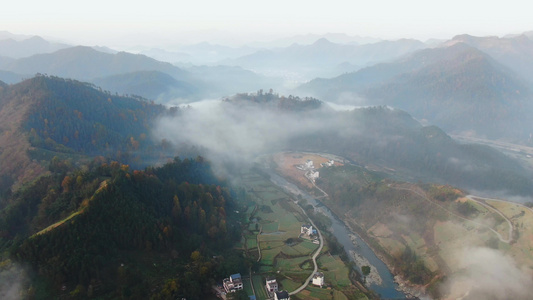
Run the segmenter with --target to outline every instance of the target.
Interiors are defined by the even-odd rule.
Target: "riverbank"
[[[379,274],[382,279],[382,285],[377,284],[367,285],[369,289],[385,298],[390,298],[399,299],[406,298],[405,294],[398,289],[398,285],[394,281],[393,275],[384,263],[373,253],[371,248],[367,245],[363,239],[359,240],[357,247],[353,245],[352,238],[357,232],[351,229],[326,206],[316,200],[316,197],[309,194],[308,189],[303,188],[274,172],[273,171],[274,168],[267,168],[265,173],[270,173],[270,179],[276,184],[303,199],[307,201],[319,210],[323,210],[323,212],[332,222],[329,230],[338,240],[345,250],[350,260],[356,262],[350,251],[356,252],[367,258],[372,263],[363,263],[363,265],[373,265]]]
[[[427,297],[424,288],[421,286],[411,284],[408,280],[404,278],[402,274],[399,273],[395,265],[391,262],[390,258],[383,254],[381,249],[377,249],[373,246],[373,242],[368,240],[370,239],[360,226],[351,219],[347,218],[343,218],[341,219],[349,229],[351,231],[357,234],[370,248],[374,253],[387,267],[394,277],[394,281],[397,286],[397,289],[402,292],[408,297],[413,298],[418,298]],[[366,284],[371,284],[368,280]]]

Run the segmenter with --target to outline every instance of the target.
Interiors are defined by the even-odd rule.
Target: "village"
[[[244,289],[243,279],[240,273],[236,273],[229,276],[228,278],[224,278],[221,286],[212,287],[219,298],[225,299],[227,298],[227,294],[236,292]],[[265,283],[263,286],[254,288],[264,288],[268,296],[267,300],[290,300],[290,295],[288,291],[279,289],[280,285],[278,283],[276,277],[268,276],[263,279]],[[310,224],[302,224],[300,230],[300,234],[299,238],[310,240],[315,244],[320,244],[318,237],[318,231]],[[321,272],[313,272],[311,281],[308,283],[321,288],[324,286],[324,274]],[[255,295],[250,295],[249,300],[255,300],[257,299]]]
[[[239,299],[243,299],[243,292],[250,299],[271,300],[290,299],[294,294],[296,299],[347,299],[345,295],[336,288],[350,285],[349,270],[338,256],[332,256],[324,245],[320,231],[314,225],[296,199],[293,199],[260,175],[251,173],[243,176],[246,189],[255,202],[245,213],[250,222],[241,246],[246,255],[257,261],[259,268],[244,275],[240,273],[230,274],[217,285],[212,288],[220,299],[238,299],[233,296],[239,294]],[[335,160],[321,160],[317,169],[313,160],[302,157],[299,164],[294,164],[295,168],[305,172],[305,177],[314,184],[315,180],[319,178],[319,167],[334,166]],[[334,279],[328,283],[328,278]]]
[[[305,171],[305,177],[314,183],[319,177],[319,171],[315,168],[313,160],[308,159],[304,164],[296,165],[297,169]],[[322,167],[327,166],[333,166],[335,162],[334,160],[329,160],[328,162],[324,163],[321,164]]]

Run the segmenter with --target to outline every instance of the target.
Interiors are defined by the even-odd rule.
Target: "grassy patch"
[[[319,267],[328,270],[323,272],[325,277],[325,281],[327,284],[331,284],[338,287],[344,288],[350,285],[351,283],[349,279],[349,270],[339,256],[323,255],[318,259]]]
[[[253,281],[254,288],[256,293],[256,297],[258,300],[263,299],[268,299],[268,296],[265,287],[265,282],[264,278],[260,275],[253,275],[252,279]]]
[[[282,289],[286,290],[290,292],[297,289],[297,288],[301,286],[301,283],[294,282],[293,280],[288,279],[284,279],[280,281],[280,282]]]
[[[289,271],[293,271],[302,270],[300,266],[300,265],[304,263],[304,261],[310,260],[308,256],[304,257],[288,258],[283,258],[277,257],[275,261],[275,266],[278,270],[282,271],[286,270]]]
[[[257,247],[257,243],[256,238],[255,236],[250,236],[246,238],[246,245],[247,249],[252,249]]]
[[[277,232],[278,230],[279,225],[278,222],[270,222],[272,223],[262,224],[262,232],[267,233]]]

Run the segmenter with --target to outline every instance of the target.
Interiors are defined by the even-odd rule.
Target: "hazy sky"
[[[208,39],[218,42],[239,43],[253,36],[258,40],[266,40],[281,36],[311,33],[343,32],[352,35],[370,36],[391,39],[405,37],[423,39],[432,38],[450,38],[457,34],[466,33],[477,35],[501,35],[533,30],[533,19],[527,1],[510,0],[504,1],[458,0],[438,1],[419,0],[383,1],[331,0],[327,1],[279,0],[260,1],[232,0],[217,1],[205,0],[174,1],[160,0],[143,1],[105,0],[94,0],[85,2],[56,0],[40,1],[17,0],[4,3],[0,12],[0,29],[20,34],[32,34],[60,38],[70,42],[88,45],[128,46],[137,45],[168,45],[195,42]]]

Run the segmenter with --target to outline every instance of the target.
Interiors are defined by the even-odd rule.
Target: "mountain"
[[[35,36],[30,38],[22,40],[17,40],[10,38],[11,39],[0,40],[0,56],[5,56],[13,58],[17,58],[28,57],[36,54],[47,53],[51,53],[56,51],[62,49],[70,47],[70,45],[58,43],[53,43],[46,40],[38,36]]]
[[[255,53],[232,60],[224,63],[239,66],[267,74],[275,73],[279,74],[286,73],[297,73],[306,78],[311,78],[323,76],[334,76],[333,72],[335,67],[346,62],[358,66],[364,66],[396,58],[416,50],[426,47],[422,42],[415,40],[382,41],[373,44],[357,45],[346,45],[333,43],[324,38],[322,38],[309,45],[304,45],[294,44],[289,47],[266,50],[261,50]]]
[[[114,54],[118,53],[120,51],[115,50],[105,46],[93,46],[90,48],[92,48],[97,51],[105,53]]]
[[[182,69],[188,73],[187,80],[179,80],[165,73],[156,71],[141,71],[98,78],[91,81],[95,84],[114,93],[136,95],[162,103],[180,104],[187,103],[206,98],[218,98],[234,94],[244,90],[250,91],[259,89],[263,87],[271,87],[280,85],[281,81],[276,78],[267,77],[239,67],[221,66],[193,66]]]
[[[531,81],[530,78],[533,78],[533,40],[525,34],[507,38],[501,38],[493,36],[485,37],[477,37],[469,35],[458,35],[443,45],[452,45],[456,43],[464,43],[476,48],[488,54],[496,60],[506,66],[512,69],[525,79]]]
[[[179,51],[188,55],[192,59],[188,60],[184,60],[195,64],[210,64],[229,59],[234,59],[243,56],[251,54],[257,51],[259,49],[252,47],[247,46],[237,47],[231,47],[208,43],[209,42],[205,42],[196,44],[184,46],[178,49]]]
[[[101,87],[114,93],[139,95],[143,97],[162,102],[184,99],[176,102],[188,102],[206,97],[220,98],[244,90],[256,90],[263,87],[271,87],[280,84],[280,80],[257,74],[239,67],[221,66],[194,66],[183,69],[168,63],[158,61],[143,55],[120,52],[115,54],[99,52],[90,47],[79,46],[61,50],[50,54],[41,54],[8,62],[4,65],[3,69],[17,74],[34,74],[39,73],[93,82]],[[6,76],[6,81],[15,82],[15,80]]]
[[[116,96],[102,92],[88,84],[54,77],[39,76],[2,89],[0,96],[0,130],[3,134],[0,137],[1,150],[0,155],[1,170],[0,177],[6,176],[13,182],[18,184],[26,182],[44,173],[46,166],[53,156],[71,158],[81,162],[88,157],[102,155],[135,165],[143,165],[143,158],[147,158],[157,147],[149,137],[151,125],[156,117],[166,112],[164,107],[136,99]]]
[[[451,46],[419,51],[406,58],[390,63],[380,64],[331,79],[316,79],[300,89],[330,100],[358,101],[357,104],[388,105],[404,109],[417,118],[437,125],[450,132],[466,133],[493,138],[502,138],[525,141],[530,133],[530,124],[527,115],[532,108],[530,88],[516,74],[481,51],[462,43],[457,43]]]
[[[147,56],[151,57],[157,60],[174,64],[180,62],[191,62],[195,60],[195,59],[192,55],[182,52],[169,51],[156,48],[152,48],[154,49],[144,50],[139,53]]]
[[[219,98],[223,96],[232,95],[244,91],[255,91],[265,87],[270,88],[282,85],[282,80],[276,77],[262,75],[252,71],[234,66],[216,65],[218,66],[193,66],[184,69],[190,73],[192,78],[204,82],[202,90],[206,92],[202,95],[205,97],[212,97]]]
[[[104,89],[122,94],[126,94],[137,95],[149,99],[158,100],[158,102],[166,102],[178,98],[192,98],[199,93],[198,88],[187,82],[177,80],[171,76],[165,73],[156,71],[139,71],[135,72],[93,79],[92,82],[96,85]]]
[[[23,78],[28,77],[30,76],[28,76],[20,75],[13,72],[0,70],[0,80],[4,81],[5,83],[12,84],[17,83],[23,80]]]
[[[33,74],[40,73],[81,80],[88,80],[96,78],[138,71],[157,71],[164,72],[172,76],[180,78],[186,77],[188,73],[168,63],[163,63],[143,55],[139,55],[122,52],[114,54],[99,52],[90,47],[80,46],[60,50],[49,54],[39,54],[24,58],[19,59],[4,66],[4,70],[10,71],[21,74]]]
[[[6,31],[0,31],[0,40],[11,39],[17,40],[18,41],[31,38],[32,36],[30,35],[14,34],[10,32]]]
[[[381,39],[365,36],[351,36],[344,33],[328,33],[324,34],[313,34],[299,35],[288,37],[266,42],[254,42],[249,44],[250,46],[260,48],[270,48],[287,47],[294,44],[307,45],[311,44],[320,39],[324,38],[334,43],[343,44],[347,44],[358,45],[375,43],[381,41]]]
[[[489,147],[457,143],[437,126],[422,126],[404,111],[382,107],[367,107],[349,112],[335,113],[332,119],[322,116],[317,118],[324,124],[322,129],[314,133],[302,134],[291,138],[288,149],[319,153],[329,153],[341,155],[371,169],[375,168],[403,180],[411,181],[436,182],[454,185],[465,189],[488,190],[494,191],[500,189],[523,195],[533,195],[533,190],[529,173],[516,161]]]
[[[195,106],[183,111],[177,118],[165,118],[158,123],[153,132],[161,139],[166,139],[175,144],[186,143],[207,149],[206,156],[213,161],[218,161],[242,163],[263,154],[290,151],[333,154],[348,158],[357,164],[380,170],[402,180],[447,183],[467,189],[486,190],[509,190],[511,194],[533,195],[533,184],[529,173],[520,163],[489,147],[462,144],[455,141],[437,126],[423,126],[405,111],[381,106],[356,109],[349,111],[337,111],[315,98],[301,98],[293,96],[281,96],[272,92],[259,91],[253,94],[238,94],[215,105]]]
[[[160,167],[131,171],[127,165],[98,159],[79,168],[68,168],[62,160],[50,165],[51,175],[42,177],[30,186],[13,194],[9,205],[0,211],[0,242],[3,283],[12,281],[16,273],[21,288],[16,297],[55,298],[74,298],[183,299],[207,299],[211,293],[211,280],[247,270],[241,250],[234,250],[233,246],[241,237],[240,227],[237,223],[236,204],[227,188],[215,178],[208,163],[200,157],[194,160],[177,158]]]
[[[298,90],[302,92],[313,93],[323,98],[334,99],[338,97],[340,93],[349,92],[357,92],[362,90],[387,81],[401,74],[411,72],[443,60],[451,59],[469,48],[467,45],[461,43],[448,47],[425,49],[417,51],[411,55],[398,59],[393,62],[381,63],[364,68],[357,71],[341,75],[332,79],[322,78],[317,78],[312,80],[308,83],[301,86]]]
[[[16,60],[12,58],[9,57],[1,56],[0,57],[0,68],[2,68],[6,65],[13,62],[14,61]]]

